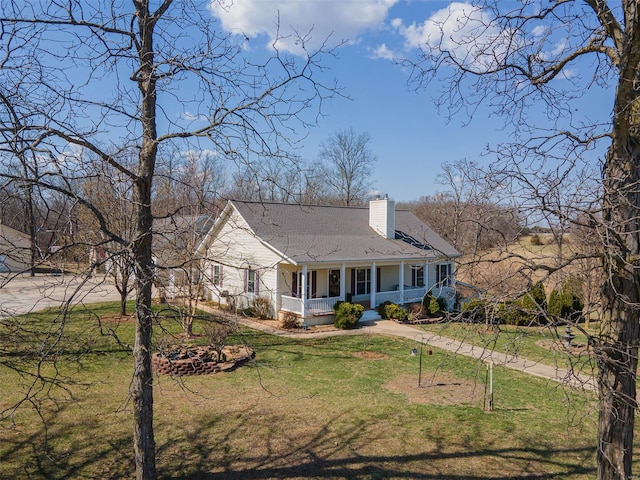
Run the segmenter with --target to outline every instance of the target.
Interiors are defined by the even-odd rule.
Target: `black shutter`
[[[317,271],[312,271],[311,274],[311,298],[316,298],[317,296]]]
[[[352,269],[351,272],[351,293],[352,295],[356,295],[356,269]]]

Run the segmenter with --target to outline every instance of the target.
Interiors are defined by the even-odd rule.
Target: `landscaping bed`
[[[167,375],[176,375],[180,376],[191,375],[202,375],[230,371],[253,358],[256,354],[253,350],[245,346],[230,345],[224,347],[219,351],[208,345],[195,347],[185,347],[169,352],[161,352],[152,354],[152,367],[155,373]]]

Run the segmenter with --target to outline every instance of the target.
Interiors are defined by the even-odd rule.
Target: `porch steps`
[[[377,320],[381,319],[380,315],[378,314],[376,310],[365,310],[363,314],[363,315],[359,321],[359,324],[371,324]]]

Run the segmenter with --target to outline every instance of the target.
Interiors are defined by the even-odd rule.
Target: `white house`
[[[360,303],[367,308],[374,308],[385,300],[400,304],[419,301],[429,289],[452,285],[454,281],[454,259],[461,254],[408,210],[396,209],[392,199],[372,200],[368,207],[345,207],[256,202],[229,201],[200,246],[207,297],[222,304],[233,303],[236,307],[249,306],[256,297],[267,298],[279,318],[286,312],[294,313],[307,325],[332,322],[333,306],[338,299]]]
[[[28,235],[5,225],[0,222],[0,272],[16,272],[25,271],[30,268],[31,250],[31,243]]]

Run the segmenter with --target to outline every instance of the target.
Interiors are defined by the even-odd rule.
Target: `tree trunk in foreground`
[[[612,138],[603,173],[604,177],[603,216],[604,223],[603,240],[604,285],[602,291],[603,333],[594,346],[599,369],[598,376],[599,410],[598,433],[599,442],[597,454],[598,478],[602,480],[628,480],[632,471],[634,424],[636,401],[636,377],[638,362],[638,343],[640,339],[639,311],[640,307],[640,216],[640,117],[639,113],[640,93],[637,79],[640,62],[640,32],[635,27],[632,32],[634,38],[628,39],[620,68],[620,80],[616,92]]]
[[[156,20],[150,13],[148,0],[135,2],[140,41],[138,52],[140,67],[136,74],[136,78],[141,95],[141,112],[142,138],[139,160],[138,176],[136,180],[137,206],[137,237],[134,243],[134,250],[136,281],[136,328],[134,350],[134,369],[131,395],[133,399],[134,409],[134,443],[136,467],[136,479],[141,480],[156,480],[155,445],[153,426],[153,375],[151,365],[151,350],[153,317],[151,310],[153,276],[152,241],[152,229],[153,219],[151,207],[152,189],[152,182],[157,154],[156,102],[156,74],[154,67],[153,32]],[[166,1],[162,7],[167,8],[170,2]]]

